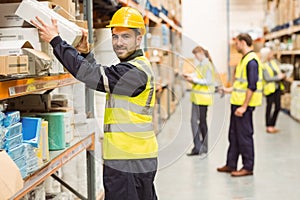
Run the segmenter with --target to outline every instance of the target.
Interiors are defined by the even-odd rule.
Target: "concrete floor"
[[[254,175],[245,177],[232,177],[228,174],[216,172],[216,168],[224,165],[226,160],[226,155],[228,144],[228,132],[230,108],[229,97],[221,98],[216,94],[215,104],[209,108],[208,116],[209,136],[209,153],[205,156],[199,156],[189,157],[185,154],[190,151],[192,147],[192,135],[190,126],[191,104],[189,100],[189,93],[186,93],[185,97],[181,100],[175,112],[163,126],[162,132],[158,135],[158,139],[160,147],[159,156],[159,169],[156,178],[156,188],[158,196],[160,200],[240,200],[300,200],[300,123],[295,121],[287,115],[282,112],[279,113],[276,127],[282,130],[277,134],[267,134],[265,131],[265,122],[264,117],[265,109],[265,105],[256,108],[254,115],[254,128],[255,160]],[[242,167],[240,158],[238,168]]]

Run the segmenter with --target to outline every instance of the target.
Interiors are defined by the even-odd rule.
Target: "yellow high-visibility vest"
[[[248,84],[247,77],[247,66],[248,62],[254,59],[258,62],[258,80],[256,84],[257,89],[256,90],[253,94],[249,103],[249,106],[260,106],[262,103],[262,94],[263,84],[262,82],[263,80],[262,65],[258,57],[254,52],[250,52],[242,59],[236,68],[235,76],[235,80],[233,86],[233,93],[232,91],[230,102],[234,105],[242,105],[244,102],[246,97],[246,93]]]
[[[195,71],[198,79],[205,79],[205,77],[208,69],[209,70],[211,71],[212,79],[212,83],[211,83],[208,85],[193,84],[190,96],[191,103],[192,102],[197,105],[211,105],[213,104],[214,90],[215,90],[214,85],[214,81],[215,77],[214,72],[214,68],[210,62],[206,62],[208,63],[202,66],[199,65],[197,66]]]
[[[147,158],[157,158],[158,146],[153,126],[152,117],[155,100],[155,86],[153,74],[150,63],[145,56],[140,56],[129,62],[130,63],[146,73],[148,77],[148,81],[145,89],[142,93],[135,97],[128,97],[130,96],[112,94],[108,93],[107,98],[104,121],[104,130],[103,153],[103,159],[108,160],[142,159]]]
[[[276,71],[278,75],[280,73],[280,69],[276,61],[277,60],[270,60],[272,61],[263,63],[263,70],[267,72],[268,73],[270,77],[274,77]],[[263,91],[264,95],[268,95],[274,93],[276,89],[276,83],[272,81],[273,82],[268,82],[264,81],[263,84]],[[280,90],[284,90],[284,86],[282,82],[279,83]]]

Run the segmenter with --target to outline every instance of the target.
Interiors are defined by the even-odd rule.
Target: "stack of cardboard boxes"
[[[71,0],[59,1],[44,1],[40,2],[36,1],[25,0],[20,3],[3,3],[4,1],[0,1],[1,4],[0,9],[0,64],[1,66],[0,75],[8,76],[17,74],[30,75],[38,75],[63,73],[64,71],[63,66],[58,61],[53,54],[53,50],[49,44],[41,41],[37,29],[30,24],[30,20],[34,20],[37,15],[47,23],[51,23],[51,18],[54,18],[58,20],[58,26],[60,34],[69,44],[76,46],[81,38],[81,32],[80,27],[75,23],[75,5]],[[78,22],[81,26],[86,27],[87,22]],[[12,51],[12,49],[16,49],[16,51]],[[73,20],[72,22],[68,20]]]

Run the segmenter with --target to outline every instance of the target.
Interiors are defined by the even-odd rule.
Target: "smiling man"
[[[156,200],[157,198],[153,182],[154,180],[157,168],[157,156],[158,146],[152,123],[152,116],[155,100],[155,87],[153,74],[150,63],[144,55],[140,47],[145,30],[144,21],[142,15],[135,9],[128,7],[123,7],[114,14],[110,23],[107,27],[111,27],[112,37],[112,43],[114,51],[121,62],[117,65],[113,65],[109,67],[97,64],[93,54],[88,51],[87,32],[83,30],[83,35],[82,40],[76,48],[66,43],[58,34],[57,21],[53,19],[51,24],[45,24],[39,17],[35,17],[37,21],[30,21],[38,28],[41,39],[51,44],[55,55],[68,71],[75,77],[86,84],[86,86],[95,90],[107,93],[107,99],[105,112],[104,127],[103,155],[104,163],[103,179],[105,192],[105,200]]]

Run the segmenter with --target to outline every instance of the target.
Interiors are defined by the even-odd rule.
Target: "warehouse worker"
[[[197,60],[199,61],[199,65],[197,65],[193,74],[185,74],[184,76],[186,80],[192,84],[192,88],[191,92],[190,97],[192,104],[191,129],[192,128],[194,146],[190,153],[186,155],[191,156],[202,154],[202,153],[206,154],[208,150],[208,138],[207,134],[208,130],[207,125],[207,109],[209,105],[212,105],[213,101],[213,97],[215,89],[214,84],[214,69],[212,61],[208,51],[200,46],[196,46],[192,52]]]
[[[87,48],[87,33],[83,31],[83,39],[80,45],[75,49],[64,41],[58,34],[57,21],[53,19],[51,25],[46,24],[37,16],[37,22],[31,21],[39,30],[41,38],[52,45],[55,55],[71,74],[79,80],[85,83],[89,87],[98,91],[107,92],[107,101],[105,110],[103,152],[104,165],[103,178],[106,200],[153,200],[157,199],[155,189],[153,184],[157,168],[157,160],[158,146],[152,123],[152,116],[155,98],[155,90],[154,79],[150,63],[144,55],[140,47],[142,41],[142,37],[146,32],[142,15],[135,9],[128,7],[121,7],[113,16],[110,23],[107,27],[111,27],[112,37],[112,44],[114,51],[120,60],[120,63],[109,67],[97,64],[92,53],[86,52]]]
[[[217,171],[231,173],[232,176],[244,176],[253,174],[254,162],[253,121],[252,117],[255,107],[261,105],[262,101],[262,83],[263,75],[260,61],[257,55],[251,50],[252,40],[250,36],[244,33],[237,36],[235,40],[235,46],[238,52],[242,54],[243,56],[236,68],[233,86],[232,88],[224,88],[225,92],[232,92],[230,100],[231,104],[231,111],[229,133],[229,148],[228,148],[226,165],[217,169]],[[237,166],[239,155],[241,155],[243,167],[237,171]]]
[[[266,97],[266,103],[267,101],[265,117],[266,123],[266,132],[269,133],[277,133],[279,130],[275,128],[276,121],[281,107],[280,108],[281,94],[282,90],[284,90],[284,86],[282,82],[282,80],[286,77],[284,73],[281,73],[279,66],[280,64],[274,57],[274,55],[270,48],[266,47],[265,47],[260,50],[260,52],[261,60],[263,64],[263,68],[264,86],[263,92]],[[272,113],[272,108],[274,104],[274,110]]]

